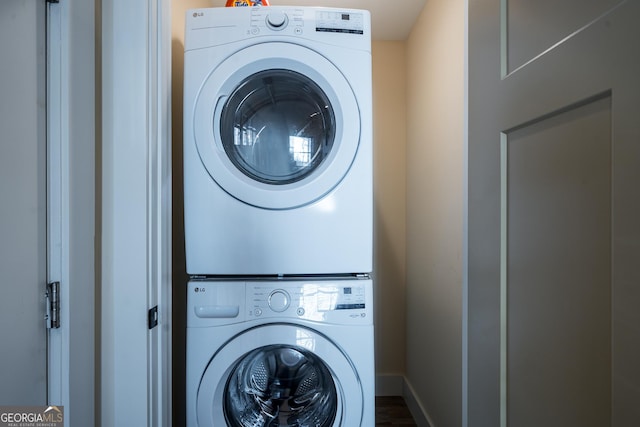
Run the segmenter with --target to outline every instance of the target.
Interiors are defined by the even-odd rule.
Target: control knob
[[[268,302],[269,306],[273,311],[278,312],[283,312],[289,307],[290,303],[290,296],[285,290],[279,289],[273,291],[269,296]]]
[[[287,19],[287,15],[280,11],[275,11],[269,13],[266,19],[268,26],[276,30],[280,30],[286,27]]]

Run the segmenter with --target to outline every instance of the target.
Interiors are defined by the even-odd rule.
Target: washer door
[[[357,152],[360,135],[360,114],[354,93],[342,73],[329,61],[318,53],[298,45],[277,42],[254,45],[237,52],[226,59],[208,75],[196,98],[192,124],[198,153],[209,174],[221,188],[236,199],[253,206],[269,209],[287,209],[299,207],[319,200],[334,188],[348,172]]]
[[[197,396],[197,417],[199,427],[221,426],[238,427],[266,426],[271,427],[296,426],[339,427],[353,427],[361,425],[363,414],[363,391],[356,369],[340,349],[318,332],[302,326],[286,324],[271,324],[250,329],[231,339],[212,357],[202,377]]]

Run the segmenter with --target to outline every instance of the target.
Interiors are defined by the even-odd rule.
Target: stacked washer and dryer
[[[258,426],[369,427],[374,425],[374,374],[372,256],[372,121],[370,16],[366,10],[273,6],[267,7],[198,9],[189,11],[186,20],[184,96],[184,204],[187,271],[190,277],[187,289],[187,423],[189,427]]]

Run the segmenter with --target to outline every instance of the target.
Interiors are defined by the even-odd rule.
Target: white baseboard
[[[386,374],[376,376],[376,381],[375,392],[376,396],[402,396],[404,399],[418,427],[435,427],[427,413],[417,398],[413,389],[404,376],[400,375]]]
[[[407,405],[418,427],[435,427],[435,426],[428,414],[420,402],[417,398],[415,392],[407,380],[403,377],[403,396]]]

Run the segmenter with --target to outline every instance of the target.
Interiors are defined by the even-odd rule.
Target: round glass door
[[[264,426],[303,426],[330,427],[334,425],[338,404],[337,390],[330,372],[322,360],[311,352],[299,347],[273,345],[251,351],[241,359],[231,373],[226,387],[227,391],[224,395],[224,411],[227,425],[231,427]]]
[[[196,145],[202,163],[212,180],[230,196],[249,205],[266,209],[293,209],[318,201],[339,185],[349,171],[357,154],[360,141],[360,112],[354,92],[342,72],[326,58],[310,49],[295,44],[275,42],[250,46],[234,53],[214,67],[202,84],[193,107],[193,122],[184,125],[193,127],[194,141],[184,141]]]
[[[284,427],[288,426],[347,427],[362,426],[364,399],[362,385],[355,366],[337,346],[324,335],[302,325],[282,324],[267,324],[243,331],[229,340],[213,354],[203,374],[197,391],[196,408],[198,425],[204,427],[222,426],[239,427]]]
[[[261,183],[281,185],[297,182],[312,173],[330,155],[335,136],[335,115],[329,99],[319,86],[306,76],[291,70],[277,69],[258,72],[248,77],[238,86],[227,100],[221,112],[220,123],[221,142],[229,159],[245,175]]]

